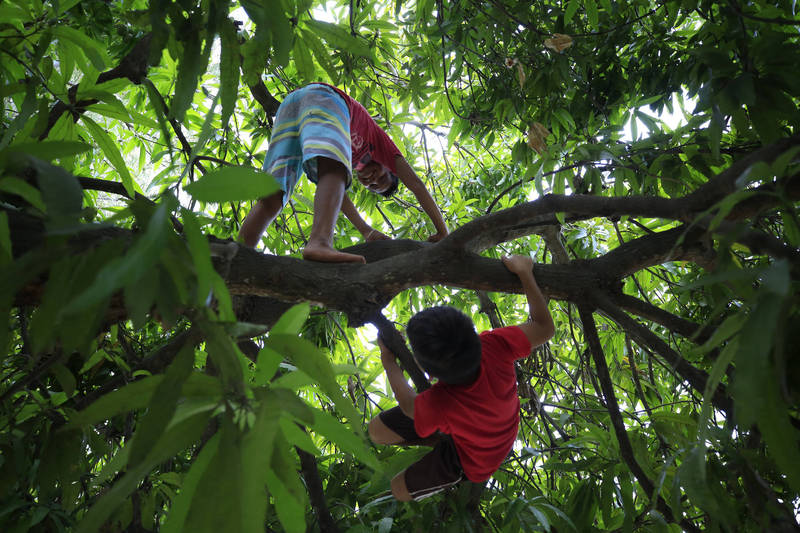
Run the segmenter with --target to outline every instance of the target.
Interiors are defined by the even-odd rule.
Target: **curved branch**
[[[618,442],[621,456],[645,492],[651,500],[655,498],[655,505],[669,522],[675,522],[672,511],[660,495],[656,493],[654,484],[647,476],[636,458],[621,415],[603,350],[598,336],[594,319],[590,310],[586,306],[580,305],[579,311],[585,338],[590,348],[608,413]],[[682,520],[681,525],[689,531],[700,531],[690,522]]]
[[[659,354],[698,394],[703,395],[708,378],[708,374],[704,371],[695,367],[685,359],[665,342],[651,331],[630,317],[601,293],[594,291],[591,295],[599,309],[606,315],[622,327],[636,342],[645,346],[652,351]],[[727,414],[731,414],[732,404],[724,386],[720,384],[711,399],[712,404],[718,409]]]
[[[315,456],[296,446],[294,447],[299,457],[301,466],[301,472],[307,488],[309,495],[310,502],[319,523],[319,528],[322,533],[338,533],[339,529],[328,508]]]
[[[116,67],[100,74],[97,79],[96,84],[98,85],[114,79],[127,78],[134,84],[141,84],[147,73],[150,44],[153,34],[147,34],[138,41],[127,55],[122,58]],[[70,87],[68,94],[70,105],[60,100],[51,108],[46,127],[39,137],[40,141],[45,139],[63,113],[71,110],[75,121],[84,110],[88,106],[98,102],[95,98],[74,102],[77,94],[79,83]]]
[[[386,345],[399,360],[401,367],[411,378],[418,392],[422,392],[432,386],[414,359],[401,334],[387,318],[382,313],[378,313],[369,320],[378,329],[380,337]]]
[[[713,332],[711,328],[690,321],[666,311],[658,307],[634,297],[623,293],[611,294],[611,300],[622,309],[628,312],[656,323],[698,344],[702,344],[710,337]]]

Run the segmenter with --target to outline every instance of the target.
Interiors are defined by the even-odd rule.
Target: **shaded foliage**
[[[498,0],[387,2],[65,1],[19,0],[0,4],[0,310],[9,327],[0,328],[0,525],[4,531],[670,531],[795,531],[800,489],[798,375],[799,170],[798,18],[793,2],[568,0],[535,3]],[[523,417],[518,440],[507,460],[485,487],[466,484],[423,502],[400,505],[390,497],[387,480],[426,450],[373,447],[364,439],[365,422],[392,402],[366,322],[381,331],[420,389],[426,386],[396,328],[425,306],[448,303],[474,315],[479,330],[522,321],[526,313],[515,279],[495,259],[502,253],[531,253],[557,325],[556,337],[517,365]],[[386,201],[355,186],[349,193],[370,223],[399,240],[356,245],[368,265],[319,265],[295,259],[309,232],[314,188],[305,181],[259,245],[272,255],[258,254],[230,242],[252,201],[275,186],[259,175],[277,105],[288,92],[310,81],[334,82],[363,103],[395,140],[429,187],[454,233],[436,245],[418,242],[431,233],[407,190]],[[354,246],[360,235],[343,221],[336,228],[336,247]]]

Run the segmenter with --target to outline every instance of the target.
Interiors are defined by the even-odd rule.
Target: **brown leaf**
[[[546,150],[546,146],[545,139],[551,134],[540,122],[535,122],[530,127],[528,133],[528,140],[527,142],[528,146],[540,154]]]
[[[572,38],[568,35],[556,33],[552,37],[545,40],[544,43],[545,47],[559,53],[568,48],[573,44]]]
[[[521,64],[517,63],[516,65],[517,69],[517,73],[520,86],[520,88],[523,88],[526,78],[526,76],[523,68]]]

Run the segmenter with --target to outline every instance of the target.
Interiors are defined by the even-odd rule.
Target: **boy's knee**
[[[404,502],[412,501],[412,498],[406,484],[405,477],[405,470],[395,476],[391,481],[391,488],[393,496],[399,501]]]
[[[379,417],[375,417],[369,422],[368,427],[368,432],[369,436],[373,443],[378,444],[385,444],[384,440],[385,436],[382,431],[385,426]]]

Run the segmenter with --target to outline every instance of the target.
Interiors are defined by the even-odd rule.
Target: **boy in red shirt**
[[[466,478],[477,483],[483,483],[497,470],[509,453],[517,436],[519,421],[519,405],[514,360],[528,356],[533,348],[549,340],[554,333],[554,325],[545,300],[533,276],[533,261],[527,256],[512,256],[502,260],[507,269],[520,278],[529,306],[530,320],[523,324],[496,329],[477,334],[471,319],[456,309],[449,307],[435,307],[418,312],[409,322],[406,331],[416,362],[431,376],[439,379],[430,389],[418,394],[409,386],[394,356],[379,339],[381,358],[388,379],[399,405],[382,413],[369,423],[369,435],[376,444],[426,444],[426,437],[440,437],[431,452],[392,479],[392,493],[400,501],[418,500],[436,493]]]
[[[389,238],[365,222],[345,193],[350,184],[352,171],[356,171],[359,182],[373,192],[389,197],[397,188],[399,180],[412,191],[437,230],[428,241],[436,242],[448,234],[448,229],[438,208],[424,184],[383,129],[379,127],[363,106],[341,90],[328,84],[313,83],[290,93],[281,104],[277,112],[269,147],[263,168],[279,182],[280,191],[258,200],[240,227],[239,238],[246,246],[254,247],[265,230],[277,216],[290,196],[300,176],[304,174],[317,185],[314,201],[314,220],[308,241],[303,251],[304,259],[328,262],[365,262],[364,257],[335,250],[332,245],[334,228],[340,209],[367,241]]]

